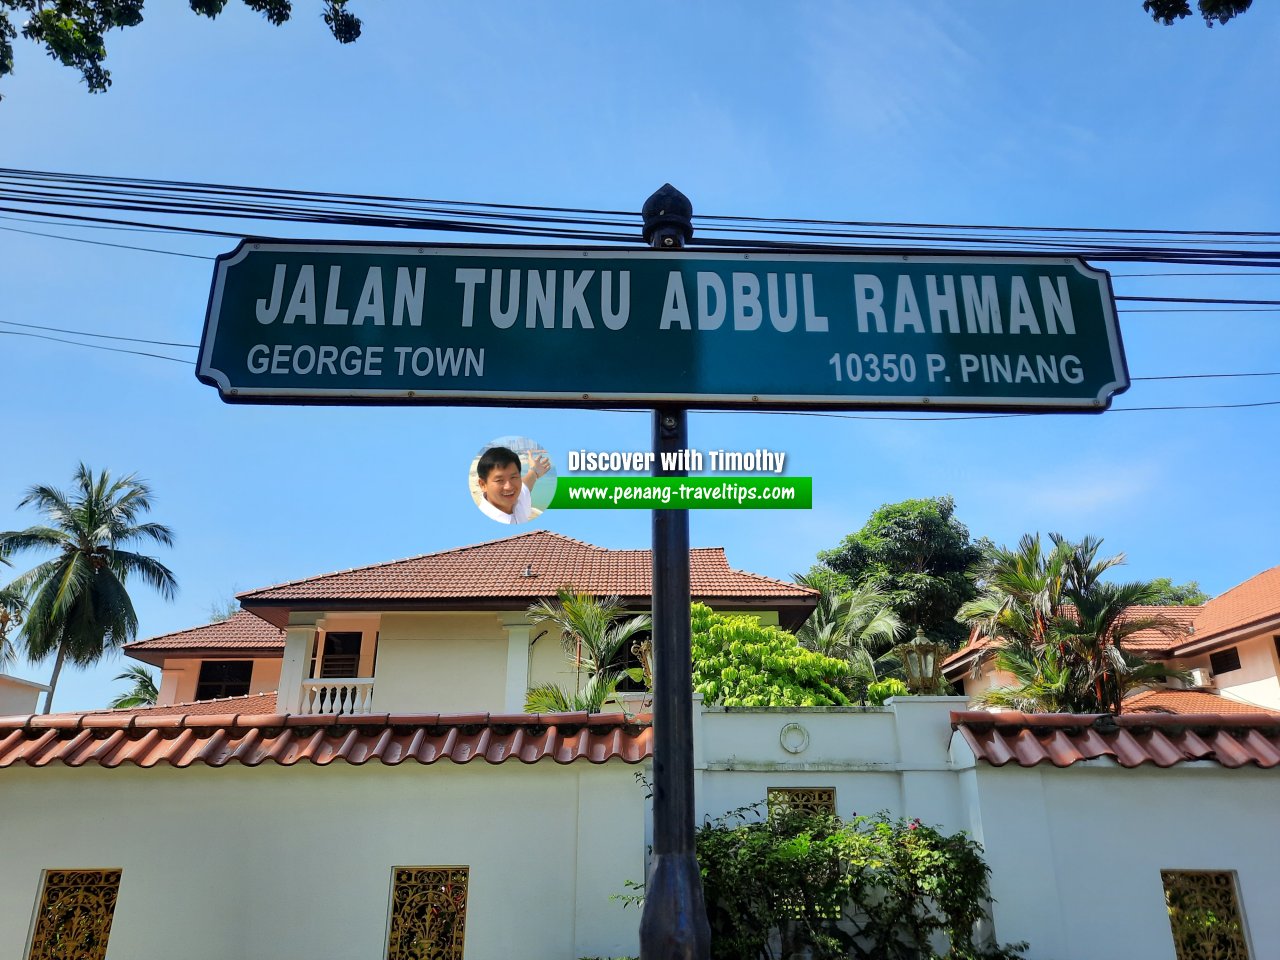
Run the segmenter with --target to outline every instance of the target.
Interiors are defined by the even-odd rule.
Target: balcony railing
[[[370,678],[331,678],[320,680],[307,680],[302,683],[300,714],[367,714],[372,712],[374,680]]]

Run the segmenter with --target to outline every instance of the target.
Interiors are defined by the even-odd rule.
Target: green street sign
[[[698,408],[1044,409],[1098,411],[1129,384],[1108,275],[1074,258],[977,256],[843,255],[685,251],[246,241],[217,260],[197,373],[229,402],[597,406],[675,404]]]

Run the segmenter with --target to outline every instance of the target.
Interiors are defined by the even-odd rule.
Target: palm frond
[[[176,596],[177,582],[173,573],[163,564],[154,558],[128,551],[114,550],[112,554],[112,566],[123,575],[136,574],[157,591],[167,600],[171,600]]]
[[[154,675],[142,665],[133,665],[115,677],[115,681],[126,681],[132,684],[131,688],[111,701],[110,706],[115,709],[130,708],[155,705],[158,698],[158,690]]]

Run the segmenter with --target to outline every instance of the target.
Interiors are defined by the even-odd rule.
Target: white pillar
[[[316,624],[313,618],[310,622],[290,623],[286,629],[286,637],[277,698],[277,712],[287,714],[299,713],[301,698],[301,684],[307,677],[312,645],[316,631]],[[291,619],[303,619],[295,615],[291,615]]]
[[[524,706],[529,685],[529,653],[531,625],[523,614],[503,615],[501,620],[508,636],[508,644],[504,701],[504,712],[512,714],[524,712]]]

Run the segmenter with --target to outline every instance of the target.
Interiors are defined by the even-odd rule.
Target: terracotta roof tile
[[[1030,714],[1003,712],[968,711],[951,713],[952,728],[959,733],[977,759],[998,767],[1012,762],[1026,768],[1046,763],[1065,768],[1083,760],[1110,758],[1126,769],[1148,764],[1163,768],[1190,761],[1213,761],[1229,768],[1251,765],[1269,769],[1280,765],[1280,718],[1273,713],[1233,714],[1185,714],[1174,716],[1155,714],[1127,714],[1117,717],[1092,715]]]
[[[1205,608],[1200,606],[1143,606],[1130,607],[1125,615],[1132,618],[1160,617],[1170,622],[1168,628],[1152,628],[1140,630],[1125,639],[1124,648],[1134,653],[1150,657],[1159,657],[1185,641],[1187,635]],[[944,660],[943,669],[949,676],[955,677],[961,664],[966,665],[971,655],[998,647],[999,641],[983,635],[975,628],[966,644]]]
[[[247,611],[241,610],[226,620],[125,644],[123,650],[132,655],[150,652],[176,652],[207,649],[283,651],[285,640],[283,631]]]
[[[286,767],[302,762],[323,766],[338,760],[356,765],[374,761],[389,765],[410,761],[427,764],[445,760],[460,764],[479,759],[495,765],[512,759],[531,764],[548,758],[563,765],[580,759],[597,765],[615,760],[635,764],[652,756],[652,732],[647,718],[578,714],[493,716],[486,714],[462,716],[414,715],[331,716],[150,714],[117,713],[0,718],[0,768],[21,764],[32,766],[97,764],[108,768],[131,764],[142,767],[165,765],[182,768],[197,764],[219,767],[232,762],[251,767],[269,761]]]
[[[1265,714],[1280,716],[1280,711],[1242,702],[1214,693],[1198,690],[1161,689],[1141,692],[1126,698],[1123,704],[1125,713],[1205,714],[1234,715],[1239,714]]]
[[[1214,598],[1204,605],[1202,615],[1196,620],[1194,636],[1180,645],[1184,647],[1197,646],[1210,639],[1243,628],[1280,618],[1280,566],[1276,566],[1257,575]]]
[[[474,599],[499,598],[530,600],[553,595],[559,587],[568,585],[598,595],[618,595],[624,598],[648,598],[651,594],[651,551],[603,548],[548,531],[540,530],[504,539],[293,581],[238,595],[244,605],[298,601]],[[782,598],[813,601],[817,593],[792,583],[730,568],[722,548],[694,548],[690,552],[691,589],[695,598]],[[522,575],[527,566],[534,576]]]
[[[97,717],[160,716],[259,715],[274,712],[277,701],[277,692],[272,692],[166,705],[117,709],[109,709],[50,715],[57,717],[69,717],[90,716]]]

